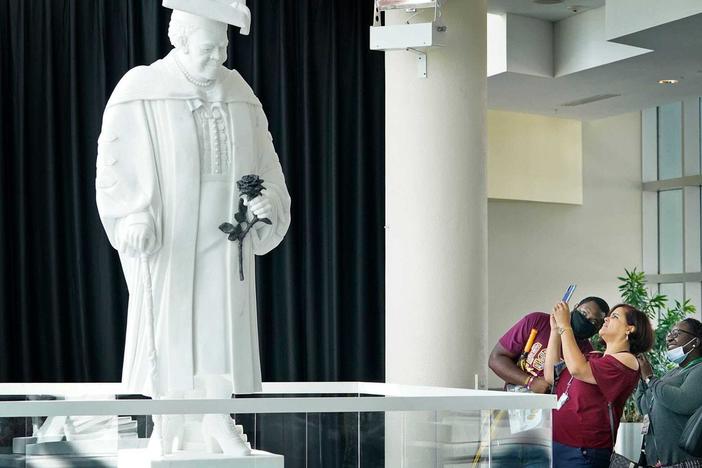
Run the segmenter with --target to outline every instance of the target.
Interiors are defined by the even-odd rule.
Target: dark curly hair
[[[610,314],[619,308],[625,309],[625,313],[627,324],[635,327],[634,331],[628,335],[628,340],[630,348],[630,353],[637,354],[648,352],[653,346],[655,337],[652,325],[647,315],[630,304],[622,303],[612,307]]]
[[[694,318],[687,318],[681,321],[685,323],[690,327],[692,333],[698,338],[702,341],[702,322]]]

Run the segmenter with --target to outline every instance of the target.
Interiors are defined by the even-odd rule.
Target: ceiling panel
[[[693,96],[702,96],[702,14],[697,14],[618,38],[617,42],[652,50],[652,52],[588,69],[556,78],[545,78],[510,72],[488,77],[488,104],[490,108],[590,120],[643,109]],[[617,95],[611,98],[574,106],[565,106],[564,104],[580,100],[588,101],[603,95]],[[674,86],[658,84],[661,79],[676,79],[680,82]],[[529,0],[511,0],[512,3],[524,3]]]
[[[532,0],[488,0],[488,11],[494,13],[506,12],[552,21],[557,21],[573,15],[583,11],[604,6],[606,0],[565,0],[561,3],[552,5],[535,4]],[[576,11],[572,11],[573,7]]]

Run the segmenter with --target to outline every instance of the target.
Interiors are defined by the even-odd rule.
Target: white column
[[[428,49],[428,79],[418,78],[415,55],[404,51],[386,53],[386,380],[391,383],[422,384],[473,388],[476,373],[483,386],[487,374],[487,219],[486,160],[486,0],[447,0],[443,16],[447,27],[446,46]],[[388,16],[393,23],[407,17],[405,12]]]

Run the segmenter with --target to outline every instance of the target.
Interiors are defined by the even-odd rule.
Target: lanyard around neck
[[[700,358],[697,358],[692,361],[685,366],[684,365],[683,369],[687,369],[701,362],[702,362],[702,357],[698,357]]]

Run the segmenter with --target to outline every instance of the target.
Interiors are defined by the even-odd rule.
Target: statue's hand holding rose
[[[272,220],[274,213],[273,205],[270,200],[268,196],[263,192],[262,194],[251,200],[244,200],[244,205],[248,206],[249,210],[248,210],[252,217],[252,221],[254,216],[261,220],[265,219]]]
[[[237,187],[244,201],[244,206],[248,206],[248,215],[254,215],[250,218],[253,225],[257,219],[267,224],[272,224],[271,218],[274,213],[273,205],[265,192],[264,181],[258,176],[253,174],[244,176],[237,182]]]
[[[247,175],[235,183],[240,194],[238,210],[234,215],[236,224],[228,222],[222,223],[218,228],[228,236],[228,240],[233,241],[238,241],[239,245],[239,268],[240,280],[244,281],[243,264],[243,241],[251,229],[259,222],[268,225],[273,225],[272,218],[275,212],[273,205],[268,197],[264,192],[263,180],[258,175]]]

